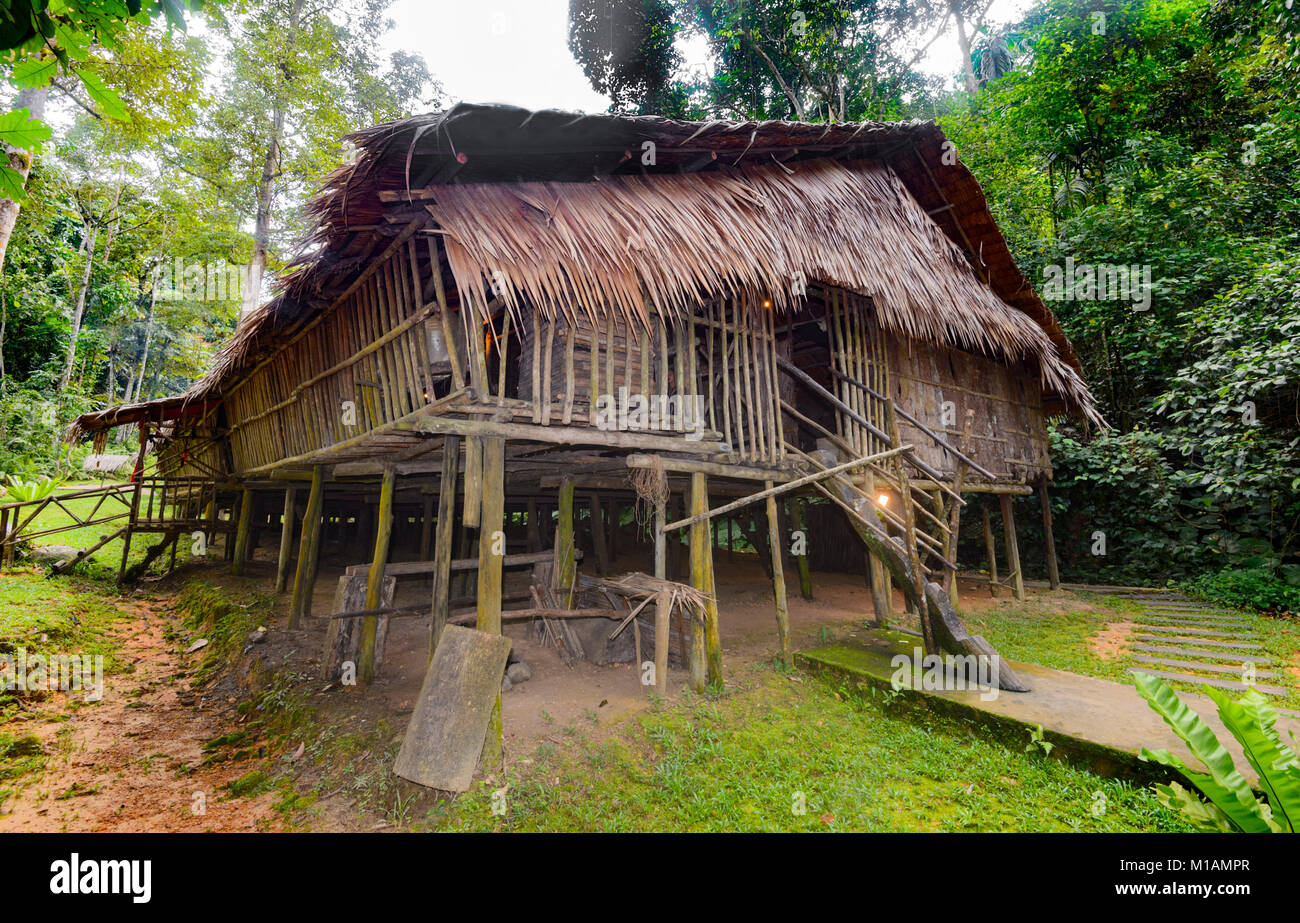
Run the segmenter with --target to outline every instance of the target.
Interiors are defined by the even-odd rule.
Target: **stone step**
[[[1211,614],[1174,614],[1147,610],[1139,614],[1143,618],[1156,618],[1165,620],[1214,622],[1218,623],[1241,624],[1251,624],[1250,620],[1240,616],[1217,615]]]
[[[1199,650],[1177,647],[1170,647],[1148,644],[1132,644],[1129,649],[1136,651],[1165,655],[1202,658],[1217,662],[1232,662],[1241,663],[1252,662],[1258,665],[1274,663],[1272,658],[1263,654],[1256,656],[1240,654],[1236,652]]]
[[[1143,624],[1141,630],[1163,634],[1172,634],[1177,635],[1182,634],[1210,638],[1233,638],[1242,639],[1244,632],[1228,632],[1191,626],[1176,626],[1168,627]]]
[[[1194,661],[1141,655],[1134,658],[1138,662],[1147,663],[1156,665],[1176,667],[1184,670],[1237,675],[1241,675],[1244,664],[1227,665],[1229,664],[1203,663]],[[1271,671],[1263,670],[1256,670],[1256,676],[1262,678],[1277,679],[1277,674]]]
[[[1164,679],[1187,683],[1194,685],[1204,685],[1236,691],[1245,691],[1247,687],[1240,682],[1181,674],[1155,670],[1141,670],[1134,668],[1129,672],[1138,673],[1144,673]],[[1264,694],[1273,695],[1285,695],[1286,691],[1283,687],[1256,684],[1253,688]]]
[[[1245,651],[1263,651],[1257,644],[1238,642],[1217,641],[1198,637],[1181,635],[1137,635],[1136,640],[1150,643],[1165,644],[1172,643],[1209,648],[1227,648]]]
[[[1176,615],[1196,615],[1230,617],[1243,617],[1243,613],[1231,610],[1190,608],[1174,608],[1150,606],[1142,606],[1143,612]]]
[[[1188,629],[1198,633],[1226,629],[1235,635],[1244,636],[1253,635],[1253,629],[1250,625],[1230,623],[1211,623],[1195,621],[1170,621],[1148,617],[1136,619],[1134,624],[1143,627],[1157,627],[1168,630]]]

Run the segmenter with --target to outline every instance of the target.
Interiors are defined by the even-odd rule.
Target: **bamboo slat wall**
[[[235,384],[225,397],[232,453],[238,469],[245,470],[328,447],[401,418],[427,405],[435,396],[429,338],[423,322],[437,314],[437,302],[426,303],[423,292],[429,274],[414,240],[408,240],[372,271],[349,298],[298,335],[247,378]]]
[[[932,429],[944,435],[954,446],[961,443],[968,408],[973,410],[968,454],[989,471],[1015,482],[1030,482],[1041,474],[1052,474],[1041,389],[1029,369],[1009,367],[991,359],[886,333],[884,339],[890,367],[891,392],[895,401]],[[915,444],[919,457],[946,475],[955,472],[955,460],[907,422],[899,420],[903,440]],[[951,402],[946,421],[943,402]]]

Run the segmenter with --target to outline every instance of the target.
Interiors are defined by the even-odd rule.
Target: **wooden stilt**
[[[445,436],[443,446],[443,468],[439,488],[437,528],[434,552],[434,559],[437,566],[433,573],[432,588],[432,621],[430,633],[429,658],[431,662],[450,614],[451,580],[451,560],[456,527],[455,508],[460,458],[460,436]]]
[[[462,515],[464,525],[469,528],[479,528],[480,523],[479,518],[481,507],[482,481],[482,437],[470,436],[466,438],[466,448],[464,496]]]
[[[419,557],[421,561],[429,560],[433,541],[434,515],[435,506],[432,493],[427,493],[423,495],[419,552]]]
[[[254,495],[252,489],[246,488],[242,491],[241,503],[238,517],[234,556],[231,571],[232,575],[239,576],[243,575],[249,554],[249,540],[252,528],[254,501]]]
[[[539,524],[539,511],[537,502],[532,499],[527,501],[526,518],[526,544],[528,553],[535,553],[542,550],[541,530]]]
[[[707,519],[700,518],[690,526],[691,584],[711,597],[705,608],[705,617],[702,625],[697,619],[692,621],[691,680],[696,691],[703,691],[706,681],[721,688],[723,681],[715,582]],[[702,473],[693,473],[691,483],[690,516],[698,516],[708,512],[707,476]]]
[[[999,584],[996,553],[994,535],[991,523],[991,518],[987,503],[981,505],[982,525],[985,543],[987,567],[989,575],[990,594],[995,598],[998,596]]]
[[[598,494],[593,492],[589,498],[589,505],[593,548],[596,558],[599,576],[607,576],[610,572],[607,538],[603,518],[603,508]]]
[[[504,468],[505,440],[501,438],[486,438],[482,444],[482,475],[483,487],[481,504],[476,628],[480,631],[500,635],[502,626],[501,606],[504,553],[503,527],[504,519]],[[481,761],[484,769],[492,769],[500,764],[502,755],[502,726],[500,696],[498,691],[487,731]]]
[[[389,552],[393,523],[393,496],[396,476],[394,468],[386,468],[382,478],[376,521],[376,534],[371,566],[368,578],[365,609],[369,610],[379,607]],[[370,616],[363,619],[362,624],[358,670],[359,679],[368,684],[374,681],[375,645],[378,622],[377,617]]]
[[[892,579],[881,561],[874,555],[868,552],[873,608],[876,626],[884,627],[892,614]]]
[[[304,617],[310,614],[312,593],[317,573],[323,509],[323,466],[317,465],[312,468],[311,485],[307,504],[302,523],[294,585],[287,626],[291,630],[299,628]]]
[[[1054,542],[1053,525],[1047,479],[1045,475],[1039,478],[1038,489],[1042,518],[1046,560],[1048,572],[1049,586],[1052,591],[1061,587],[1056,551]]]
[[[1015,598],[1020,602],[1026,598],[1020,560],[1011,496],[1007,494],[1000,494],[999,498],[1003,523],[1007,560],[1007,564]]]
[[[805,545],[803,554],[795,556],[799,572],[800,582],[800,592],[803,599],[810,601],[814,599],[806,544],[807,540],[804,512],[804,500],[800,498],[791,498],[788,503],[791,522],[794,532],[801,533],[803,537]]]
[[[777,515],[777,504],[775,495],[766,498],[767,515],[769,527],[769,541],[773,574],[774,595],[781,661],[788,666],[792,664],[792,654],[782,546]],[[770,489],[773,485],[769,480],[765,486]]]
[[[277,570],[275,582],[275,592],[280,593],[284,592],[287,587],[288,581],[289,563],[292,557],[294,529],[296,523],[295,508],[297,487],[290,487],[285,490],[284,507],[282,517],[280,544],[277,562]]]
[[[661,697],[667,695],[668,662],[670,637],[669,619],[670,615],[670,606],[667,595],[662,593],[656,603],[655,626],[655,692]],[[666,536],[663,530],[666,518],[665,504],[661,503],[656,505],[654,517],[654,572],[656,577],[666,580]]]
[[[557,587],[564,591],[567,607],[572,609],[572,590],[576,581],[576,567],[574,519],[574,480],[566,477],[561,483],[559,491],[559,501],[556,546],[556,551],[560,558],[561,565],[554,577]]]

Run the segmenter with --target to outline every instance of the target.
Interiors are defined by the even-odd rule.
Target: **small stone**
[[[501,687],[502,693],[510,691],[513,686],[513,684],[509,676],[503,676]]]
[[[254,644],[263,643],[267,635],[267,631],[264,627],[260,627],[249,634],[246,641],[249,645]]]
[[[531,677],[531,670],[523,660],[510,665],[507,669],[505,675],[508,680],[513,684],[518,684],[528,681]]]

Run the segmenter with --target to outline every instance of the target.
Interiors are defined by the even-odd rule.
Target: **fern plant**
[[[1237,768],[1232,757],[1209,726],[1162,681],[1142,673],[1136,674],[1138,692],[1186,744],[1205,771],[1185,765],[1182,759],[1166,750],[1140,749],[1139,758],[1177,769],[1207,800],[1177,783],[1155,785],[1158,798],[1165,806],[1180,813],[1202,830],[1229,832],[1296,832],[1300,825],[1300,762],[1295,751],[1284,743],[1275,726],[1277,715],[1260,693],[1252,689],[1235,700],[1218,690],[1205,686],[1205,692],[1215,702],[1220,719],[1241,746],[1265,796],[1261,799]]]

